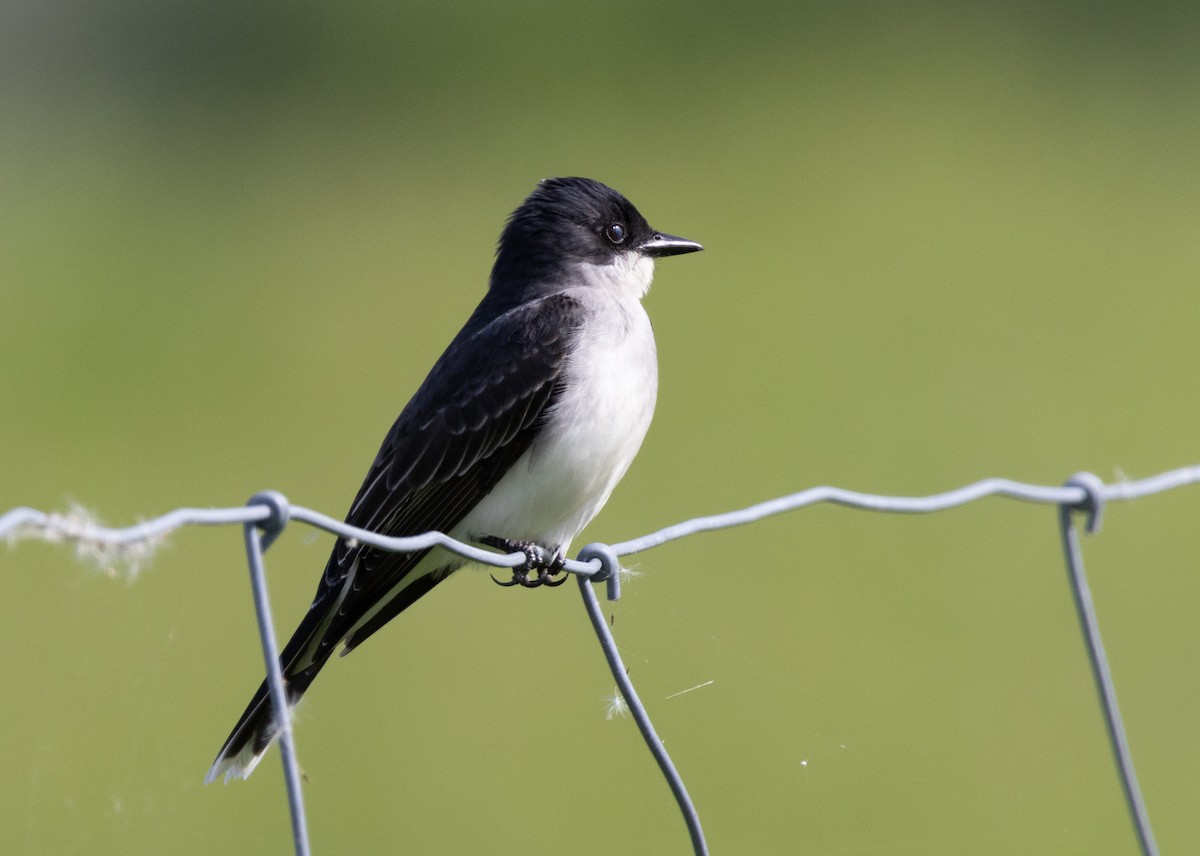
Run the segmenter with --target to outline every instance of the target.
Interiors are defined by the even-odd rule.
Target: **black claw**
[[[567,579],[569,575],[563,572],[565,563],[565,558],[561,552],[556,550],[549,562],[539,571],[539,579],[543,585],[554,587],[562,585]],[[559,579],[555,580],[554,577],[561,573],[564,575]]]
[[[538,544],[527,541],[516,541],[493,536],[482,536],[477,541],[508,553],[519,552],[525,554],[525,562],[515,567],[511,581],[505,582],[498,579],[493,575],[492,579],[496,584],[506,587],[517,585],[528,588],[535,588],[545,585],[555,588],[567,580],[565,574],[562,579],[554,580],[555,576],[562,571],[565,560],[561,552],[556,550],[548,561],[542,559],[543,550]],[[532,575],[536,569],[537,575]]]
[[[549,573],[545,573],[544,575],[539,575],[542,584],[551,587],[557,587],[566,582],[570,575],[564,572],[562,577],[556,580],[553,579],[553,574]]]

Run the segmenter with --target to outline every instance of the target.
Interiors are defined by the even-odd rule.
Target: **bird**
[[[410,536],[436,530],[461,540],[527,556],[506,585],[553,585],[570,543],[599,511],[632,462],[649,427],[657,398],[657,353],[652,327],[641,301],[650,288],[655,259],[703,250],[700,243],[654,230],[626,197],[597,180],[568,177],[543,179],[511,215],[501,233],[485,295],[391,426],[345,518],[349,525],[389,536]],[[309,609],[279,656],[290,712],[334,653],[347,654],[468,561],[438,547],[411,553],[392,553],[351,539],[336,540]],[[204,781],[248,778],[276,737],[274,708],[264,679],[214,761]]]

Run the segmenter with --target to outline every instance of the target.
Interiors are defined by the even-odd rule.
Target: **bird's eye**
[[[626,228],[620,223],[611,223],[605,228],[604,233],[606,237],[612,244],[617,245],[623,243],[626,237]]]

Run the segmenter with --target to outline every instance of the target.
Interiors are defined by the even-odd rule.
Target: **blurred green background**
[[[1200,8],[1193,4],[720,4],[699,2],[519,3],[16,3],[0,8],[0,445],[5,450],[0,510],[21,504],[60,511],[76,500],[122,526],[181,505],[230,506],[267,487],[335,516],[344,512],[388,425],[481,295],[503,219],[545,175],[595,176],[626,193],[656,227],[703,241],[706,253],[662,263],[647,305],[659,335],[659,412],[639,459],[605,511],[577,543],[622,540],[671,523],[823,483],[876,492],[922,495],[995,474],[1052,485],[1085,468],[1111,481],[1195,463],[1200,250]],[[1121,854],[1135,852],[1063,570],[1053,509],[992,500],[931,517],[898,517],[821,507],[646,552],[611,619],[633,677],[686,780],[715,854]],[[298,736],[315,853],[689,853],[684,826],[631,721],[604,718],[612,684],[573,587],[517,593],[462,573],[320,679],[301,711]],[[23,542],[3,551],[0,821],[6,853],[290,853],[277,755],[247,783],[204,787],[200,780],[262,672],[238,530],[182,530],[132,585],[97,576],[62,547]],[[1200,837],[1197,488],[1113,506],[1085,554],[1143,786],[1163,852],[1187,853]],[[289,632],[308,604],[331,539],[294,526],[267,555],[280,634]]]

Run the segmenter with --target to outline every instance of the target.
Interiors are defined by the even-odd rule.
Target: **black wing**
[[[577,301],[560,294],[514,308],[476,330],[469,324],[441,358],[390,430],[346,518],[349,524],[390,536],[410,536],[432,530],[449,531],[485,496],[528,447],[544,423],[549,408],[561,391],[562,371],[582,315]],[[306,621],[323,615],[318,649],[338,644],[361,618],[398,586],[426,554],[396,554],[340,540],[335,545]],[[348,648],[355,646],[427,591],[441,578],[430,575],[431,580],[413,580],[346,641]],[[350,590],[342,593],[354,562],[358,563]],[[314,641],[310,638],[288,653],[297,655]],[[324,615],[341,596],[336,616]]]
[[[493,487],[536,437],[562,388],[563,370],[582,317],[579,304],[560,293],[512,308],[486,322],[487,298],[443,355],[390,430],[351,508],[346,522],[390,536],[416,535],[431,530],[450,531]],[[395,591],[429,551],[411,554],[390,553],[340,539],[334,547],[310,609],[279,656],[292,703],[303,694],[340,641],[353,648],[435,585],[445,575],[434,571]],[[226,770],[240,770],[243,776],[256,764],[273,736],[271,705],[264,680],[234,728],[208,774],[209,782]],[[377,606],[379,610],[347,637],[353,627]],[[354,579],[347,588],[347,578],[357,562]],[[236,761],[249,748],[253,758]]]

